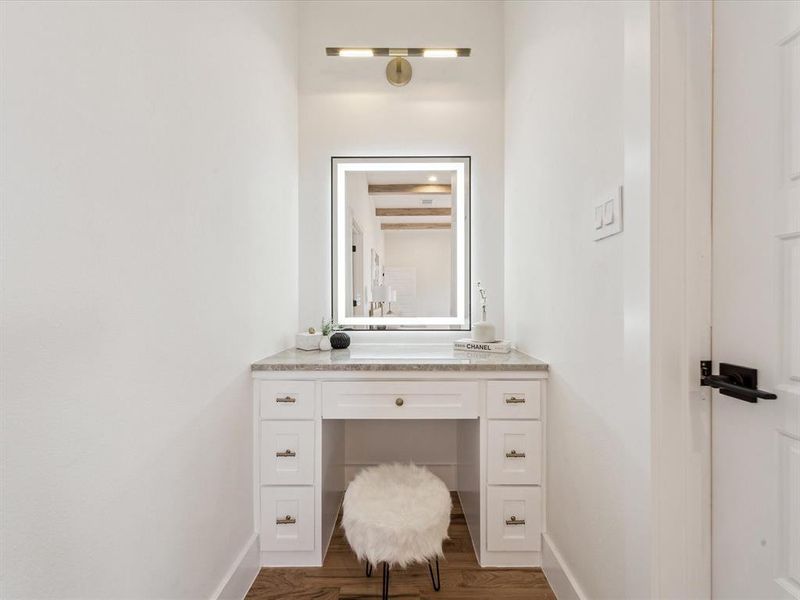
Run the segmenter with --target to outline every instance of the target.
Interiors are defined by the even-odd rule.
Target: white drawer
[[[541,383],[537,381],[490,381],[487,385],[487,416],[491,419],[512,419],[516,418],[527,419],[540,419]]]
[[[260,545],[262,551],[309,551],[314,549],[315,512],[314,507],[314,487],[280,486],[278,487],[261,487],[261,512]]]
[[[541,483],[541,422],[521,420],[493,420],[488,422],[488,459],[487,463],[489,484],[521,484],[536,485]]]
[[[314,381],[258,381],[258,387],[260,406],[260,414],[262,419],[314,419]]]
[[[315,421],[261,421],[261,453],[260,460],[262,485],[310,485],[314,483]]]
[[[381,381],[343,382],[336,381],[322,383],[322,418],[333,419],[472,419],[478,417],[478,382],[446,381]]]
[[[541,488],[532,486],[489,486],[487,492],[487,551],[541,551]]]

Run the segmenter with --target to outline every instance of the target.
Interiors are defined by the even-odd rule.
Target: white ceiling
[[[405,184],[409,183],[426,184],[432,183],[441,184],[450,184],[454,171],[403,171],[399,172],[385,171],[367,172],[367,178],[368,184],[380,184],[384,185],[391,184]],[[432,175],[436,176],[438,181],[432,182],[427,179]]]
[[[387,195],[381,194],[370,196],[376,208],[411,208],[420,207],[435,208],[448,207],[452,206],[451,196],[417,194],[399,195]],[[423,200],[431,200],[432,202],[423,204]]]

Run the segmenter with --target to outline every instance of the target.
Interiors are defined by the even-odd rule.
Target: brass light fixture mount
[[[400,57],[395,57],[390,60],[386,67],[386,76],[389,83],[395,86],[404,86],[411,80],[412,74],[412,67],[407,59]]]
[[[410,62],[406,59],[410,57],[435,58],[462,58],[471,56],[471,48],[381,48],[359,47],[326,47],[326,56],[354,58],[391,57],[386,69],[386,76],[389,83],[395,86],[405,86],[410,80],[413,72]]]

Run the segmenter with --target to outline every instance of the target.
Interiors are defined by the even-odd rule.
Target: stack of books
[[[480,352],[503,353],[509,353],[511,349],[511,345],[510,341],[504,340],[498,340],[491,342],[478,342],[468,338],[465,338],[454,341],[454,349],[459,351]]]

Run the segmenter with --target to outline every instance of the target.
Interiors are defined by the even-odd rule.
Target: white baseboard
[[[260,570],[260,559],[258,534],[254,531],[234,561],[223,579],[212,596],[210,600],[243,600],[248,592]]]
[[[547,533],[543,534],[542,555],[542,569],[550,586],[558,600],[587,600],[588,596],[584,593],[564,559]]]

